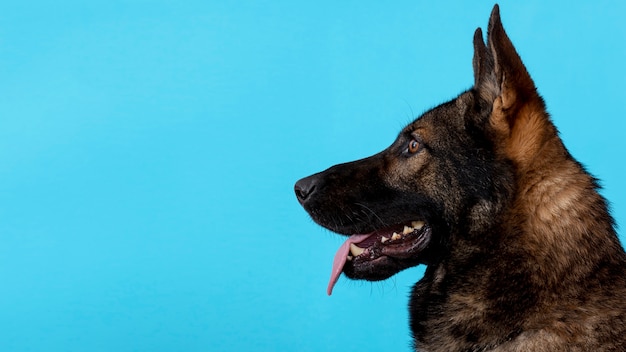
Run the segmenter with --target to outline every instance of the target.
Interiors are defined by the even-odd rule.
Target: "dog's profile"
[[[410,301],[410,323],[416,351],[626,351],[626,255],[618,239],[606,202],[598,192],[596,182],[565,148],[526,69],[501,24],[498,5],[491,13],[485,44],[480,27],[474,34],[474,86],[457,97],[428,111],[404,128],[388,148],[369,158],[338,165],[298,181],[295,186],[296,197],[315,222],[339,234],[350,236],[337,252],[328,289],[329,295],[341,271],[351,279],[383,280],[406,268],[422,264],[427,265],[424,276],[413,288]]]

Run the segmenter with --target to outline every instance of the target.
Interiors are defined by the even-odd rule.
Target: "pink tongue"
[[[353,235],[346,240],[339,248],[335,255],[334,259],[333,264],[331,275],[327,289],[327,293],[330,297],[334,286],[338,280],[341,273],[349,252],[351,243],[357,244],[361,242],[373,234],[362,234],[360,235]]]

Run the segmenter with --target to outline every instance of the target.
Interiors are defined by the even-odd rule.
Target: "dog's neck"
[[[612,260],[616,256],[623,260],[623,252],[615,232],[612,218],[608,214],[606,200],[598,193],[595,179],[585,171],[583,167],[572,158],[557,134],[555,129],[546,117],[544,133],[535,133],[542,137],[531,143],[512,132],[512,137],[518,139],[510,143],[509,150],[516,166],[517,187],[510,210],[505,214],[507,226],[505,243],[519,245],[521,250],[530,254],[537,265],[533,268],[538,282],[560,285],[580,280],[608,260]],[[522,129],[518,134],[525,134]]]

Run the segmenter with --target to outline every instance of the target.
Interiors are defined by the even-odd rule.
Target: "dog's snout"
[[[313,176],[309,176],[300,180],[295,183],[294,190],[298,201],[302,204],[309,198],[316,188],[317,178]]]

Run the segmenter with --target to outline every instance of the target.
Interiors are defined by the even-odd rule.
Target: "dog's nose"
[[[316,188],[317,178],[313,176],[309,176],[300,180],[295,183],[294,190],[298,200],[302,205],[306,201],[315,190]]]

